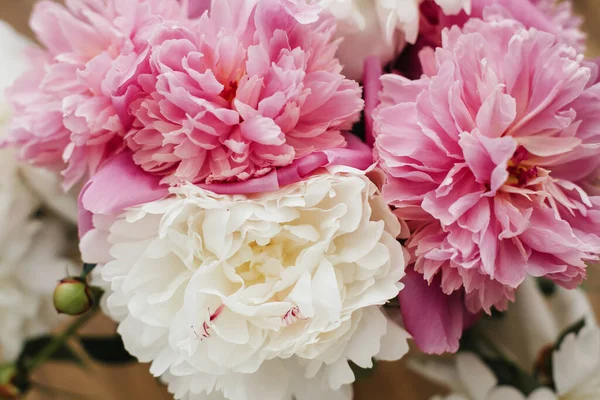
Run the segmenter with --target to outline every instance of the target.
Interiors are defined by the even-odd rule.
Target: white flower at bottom
[[[558,350],[554,352],[552,361],[553,367],[553,375],[559,400],[581,400],[600,399],[600,327],[587,325],[577,335],[571,334],[566,337]]]
[[[593,311],[586,295],[581,289],[569,290],[557,287],[555,292],[548,299],[543,296],[533,278],[529,278],[518,290],[516,302],[512,304],[502,318],[482,322],[479,327],[498,347],[525,371],[534,371],[533,363],[539,362],[541,355],[554,345],[561,331],[584,319],[585,326],[577,333],[569,333],[551,354],[554,388],[540,387],[527,396],[512,386],[498,385],[498,381],[488,366],[474,354],[466,352],[457,354],[452,360],[431,359],[423,361],[412,360],[410,365],[418,373],[449,388],[453,393],[445,397],[435,396],[430,400],[585,400],[600,399],[600,329],[593,315]]]
[[[172,197],[129,209],[111,225],[108,239],[113,260],[101,267],[102,279],[110,289],[107,304],[108,312],[121,322],[119,328],[127,349],[142,362],[152,361],[151,373],[164,378],[177,399],[279,400],[284,399],[352,398],[350,385],[355,379],[348,360],[362,367],[371,367],[373,358],[381,354],[384,360],[399,359],[407,350],[407,333],[387,320],[380,306],[399,293],[405,265],[403,250],[396,238],[400,232],[400,225],[380,196],[378,189],[360,170],[337,168],[271,193],[249,196],[222,196],[189,184],[171,189]]]

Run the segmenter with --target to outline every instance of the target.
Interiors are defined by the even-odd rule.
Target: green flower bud
[[[20,391],[14,383],[14,380],[16,376],[17,370],[14,365],[5,365],[0,367],[0,399],[5,400],[10,400],[17,399],[21,393]]]
[[[60,281],[55,290],[53,296],[54,306],[59,313],[74,316],[80,315],[88,311],[93,306],[93,295],[88,285],[83,281],[76,277],[70,277]]]

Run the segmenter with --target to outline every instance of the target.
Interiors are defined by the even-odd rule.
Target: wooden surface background
[[[82,395],[72,398],[103,400],[171,400],[172,398],[160,384],[148,374],[148,366],[143,364],[108,368],[91,363],[89,368],[85,370],[73,366],[53,364],[42,367],[35,378],[37,382],[55,388],[63,389]],[[393,363],[379,363],[373,377],[355,385],[355,400],[426,400],[433,394],[443,392],[441,388],[435,386],[412,373],[400,361]],[[600,56],[600,0],[574,0],[577,11],[586,18],[585,29],[589,35],[589,56]],[[34,0],[0,0],[0,18],[8,21],[24,34],[32,35],[26,23]],[[590,294],[596,310],[600,311],[600,267],[590,267],[586,287]],[[86,327],[86,333],[101,334],[114,332],[114,324],[104,317],[99,317]],[[37,391],[28,395],[27,400],[69,400],[69,395]]]

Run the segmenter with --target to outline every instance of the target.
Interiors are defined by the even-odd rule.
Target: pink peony
[[[276,0],[223,0],[213,2],[210,10],[188,27],[166,23],[156,28],[143,58],[123,60],[121,84],[116,93],[120,103],[128,106],[127,112],[133,117],[132,128],[125,137],[133,153],[135,162],[148,172],[164,176],[163,182],[173,184],[186,181],[201,183],[241,181],[266,174],[275,168],[282,167],[317,150],[345,146],[345,141],[341,131],[349,128],[358,118],[363,105],[359,85],[340,74],[341,66],[334,56],[338,43],[332,40],[336,21],[324,16],[315,22],[300,24],[306,15]]]
[[[456,27],[444,32],[442,46],[423,68],[434,73],[413,82],[396,74],[382,77],[381,103],[374,113],[374,132],[376,139],[376,153],[388,178],[382,192],[398,216],[409,221],[414,231],[406,246],[413,254],[414,269],[427,281],[438,283],[444,294],[463,293],[465,307],[472,313],[504,308],[526,276],[545,276],[570,289],[580,283],[586,275],[586,261],[597,260],[600,249],[600,197],[589,196],[577,183],[594,172],[600,163],[600,85],[596,84],[596,66],[583,62],[583,57],[548,33],[525,28],[517,21],[505,19],[471,19],[462,30]],[[459,342],[454,338],[421,344],[428,351],[456,350]],[[401,304],[405,309],[427,303],[425,299],[415,304]]]
[[[126,132],[111,99],[113,83],[108,76],[115,58],[123,54],[137,54],[143,50],[154,25],[165,19],[184,19],[186,13],[176,0],[70,0],[65,8],[51,1],[40,2],[36,5],[31,20],[31,26],[46,51],[36,50],[31,53],[32,70],[24,75],[9,92],[8,99],[14,110],[13,123],[6,142],[19,148],[21,157],[35,164],[60,168],[66,162],[69,166],[63,171],[66,187],[70,187],[81,179],[94,173],[102,162],[123,147],[122,138]]]

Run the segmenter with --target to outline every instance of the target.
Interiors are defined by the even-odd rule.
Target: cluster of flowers
[[[597,65],[583,57],[584,39],[569,2],[549,0],[347,0],[67,0],[65,7],[46,0],[36,5],[30,24],[42,46],[28,52],[31,68],[6,93],[14,114],[4,146],[16,149],[22,160],[62,173],[64,188],[79,193],[79,237],[83,261],[99,265],[95,279],[107,292],[104,309],[117,322],[127,350],[163,379],[177,399],[350,399],[355,378],[351,365],[369,369],[374,359],[397,360],[407,352],[410,335],[425,353],[457,352],[463,330],[484,314],[505,310],[527,277],[544,277],[572,290],[586,277],[586,263],[597,260],[600,252],[600,197],[594,195],[600,156],[600,92]],[[382,306],[398,297],[403,325],[397,325]]]

